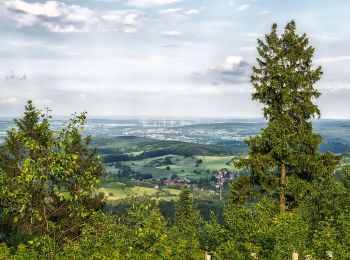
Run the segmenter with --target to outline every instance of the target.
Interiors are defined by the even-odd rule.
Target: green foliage
[[[268,232],[270,239],[272,248],[271,253],[274,259],[285,259],[290,258],[291,252],[295,251],[305,255],[309,252],[310,248],[308,248],[310,232],[310,226],[308,222],[297,212],[287,212],[287,213],[274,217],[269,224],[270,226]]]
[[[193,195],[190,189],[184,186],[178,200],[175,205],[175,213],[174,226],[170,230],[168,243],[171,242],[165,246],[168,248],[172,247],[172,253],[170,254],[174,257],[178,257],[182,256],[181,259],[197,259],[201,257],[202,253],[200,249],[200,241],[202,233],[203,220],[202,219],[199,212],[196,208],[193,201]]]
[[[270,218],[272,219],[276,210],[270,206],[272,206],[271,201],[264,200],[257,203],[251,203],[250,206],[232,203],[228,204],[225,210],[225,224],[227,240],[221,244],[216,253],[220,258],[239,259],[247,259],[251,257],[251,253],[259,255],[267,251],[271,251],[272,244],[269,242],[268,235]]]
[[[78,233],[79,227],[92,212],[101,207],[102,197],[95,191],[103,170],[102,164],[94,151],[89,151],[90,137],[83,138],[80,133],[86,119],[86,114],[75,115],[63,130],[55,131],[51,129],[49,117],[41,114],[33,105],[30,100],[26,106],[24,117],[15,121],[16,127],[9,131],[0,155],[0,177],[1,187],[0,200],[2,225],[9,239],[9,235],[19,235],[26,239],[32,236],[56,233],[58,241]]]
[[[310,119],[316,115],[321,115],[317,105],[313,103],[314,99],[321,95],[314,87],[315,83],[321,78],[322,72],[321,67],[312,69],[312,59],[315,49],[309,45],[309,41],[305,34],[300,36],[296,32],[295,22],[292,21],[286,25],[284,34],[278,35],[277,30],[277,25],[273,24],[271,32],[265,36],[265,41],[258,40],[258,52],[260,56],[257,60],[257,66],[253,67],[253,73],[251,81],[255,89],[253,99],[262,103],[265,118],[269,121],[267,128],[263,129],[260,135],[249,138],[247,142],[250,149],[248,157],[240,160],[237,165],[241,167],[248,167],[251,172],[251,184],[260,189],[260,194],[267,195],[271,197],[279,197],[280,211],[284,212],[286,205],[292,208],[297,205],[294,198],[299,194],[293,194],[286,183],[290,177],[308,182],[332,175],[339,161],[338,157],[331,154],[319,155],[318,149],[322,141],[321,136],[314,133]]]
[[[210,220],[205,223],[205,227],[203,230],[202,239],[202,243],[207,251],[211,254],[218,250],[222,244],[224,244],[227,240],[228,242],[228,233],[226,227],[219,223],[219,221],[218,216],[212,211],[211,210],[209,219]]]
[[[185,232],[186,232],[189,227],[191,229],[199,225],[201,220],[199,212],[195,207],[194,203],[193,202],[193,194],[192,194],[190,189],[186,187],[184,187],[175,206],[176,211],[175,212],[175,223],[179,229],[180,229]]]
[[[132,199],[130,202],[131,208],[129,208],[126,214],[121,216],[97,214],[92,224],[85,227],[81,238],[77,244],[80,249],[80,254],[84,258],[89,257],[92,253],[96,253],[105,258],[123,256],[128,259],[134,259],[141,256],[148,257],[160,253],[160,242],[165,239],[167,235],[165,229],[166,223],[155,202],[146,198],[144,199]]]
[[[284,34],[278,35],[276,23],[272,27],[271,33],[265,36],[265,41],[258,40],[258,53],[257,66],[253,67],[252,83],[255,89],[253,99],[262,103],[265,117],[268,121],[268,125],[259,135],[251,137],[246,141],[250,150],[248,156],[239,160],[236,166],[249,168],[251,175],[238,178],[231,186],[232,198],[226,206],[225,221],[227,241],[221,244],[216,253],[219,258],[232,259],[246,259],[258,257],[265,259],[288,259],[294,249],[302,255],[311,255],[317,257],[327,257],[326,251],[337,251],[336,256],[343,259],[347,242],[340,243],[339,233],[347,229],[347,213],[342,213],[346,207],[344,197],[348,177],[344,174],[343,183],[336,181],[334,175],[335,169],[341,158],[330,153],[321,154],[318,152],[322,139],[320,135],[314,133],[311,120],[315,115],[320,116],[319,108],[312,101],[321,95],[314,86],[322,74],[321,68],[312,68],[313,47],[309,46],[308,40],[305,34],[300,36],[296,32],[295,23],[292,21],[286,25]]]

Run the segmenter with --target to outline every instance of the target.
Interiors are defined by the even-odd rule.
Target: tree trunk
[[[285,212],[286,208],[285,190],[286,178],[286,164],[284,160],[283,160],[281,164],[281,168],[280,183],[280,201],[279,205],[280,209],[280,214],[282,214]]]

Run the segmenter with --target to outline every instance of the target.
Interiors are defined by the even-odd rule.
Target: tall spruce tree
[[[250,149],[248,157],[240,160],[237,165],[241,167],[249,167],[252,176],[236,184],[236,188],[240,187],[247,190],[247,185],[253,188],[255,195],[265,195],[278,198],[280,214],[285,212],[288,205],[292,207],[298,194],[286,188],[288,178],[297,182],[311,182],[320,175],[332,172],[338,162],[339,158],[331,154],[319,154],[318,149],[322,141],[321,136],[313,132],[311,119],[316,116],[320,117],[320,111],[318,107],[313,101],[319,97],[320,93],[315,87],[315,83],[320,80],[322,73],[321,67],[313,68],[312,61],[315,49],[310,45],[306,34],[300,35],[296,33],[295,21],[291,21],[286,25],[284,33],[279,35],[277,31],[277,24],[273,24],[271,32],[265,36],[265,40],[258,40],[258,52],[257,65],[253,67],[253,74],[250,79],[254,89],[252,98],[262,103],[264,116],[268,121],[268,127],[263,129],[260,135],[249,138],[246,142]]]

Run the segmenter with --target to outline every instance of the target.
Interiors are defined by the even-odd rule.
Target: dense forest
[[[320,116],[320,110],[314,102],[321,94],[314,86],[322,77],[322,67],[313,68],[314,47],[310,46],[307,36],[297,34],[295,24],[293,20],[286,25],[283,33],[279,34],[275,23],[263,40],[258,40],[258,58],[251,77],[251,82],[254,88],[252,98],[263,105],[263,114],[268,123],[260,133],[247,139],[248,154],[236,161],[236,165],[250,173],[236,179],[230,186],[230,194],[221,216],[209,211],[203,216],[194,200],[191,189],[184,186],[174,206],[174,215],[166,214],[164,208],[168,202],[151,199],[146,196],[128,198],[122,206],[122,210],[106,210],[106,198],[97,189],[104,171],[103,162],[127,161],[133,158],[146,158],[170,153],[189,156],[199,152],[228,154],[232,151],[228,148],[208,147],[192,144],[193,151],[179,142],[174,142],[167,148],[162,147],[136,155],[110,155],[107,149],[101,159],[91,137],[80,134],[86,121],[86,113],[74,115],[64,129],[54,131],[50,124],[50,115],[41,113],[30,100],[26,105],[24,117],[15,121],[16,127],[9,131],[0,152],[0,259],[203,259],[206,253],[214,259],[290,259],[294,251],[303,259],[350,259],[350,167],[341,164],[341,156],[319,150],[323,138],[313,130],[312,119]]]

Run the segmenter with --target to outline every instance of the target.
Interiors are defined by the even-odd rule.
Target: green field
[[[176,155],[167,155],[153,158],[149,158],[141,160],[124,162],[121,164],[125,165],[130,166],[133,171],[141,172],[139,173],[144,174],[152,174],[153,179],[160,179],[165,177],[170,178],[172,174],[176,174],[181,177],[185,177],[191,179],[196,179],[201,178],[205,176],[209,176],[214,175],[213,171],[217,171],[223,168],[227,168],[230,172],[236,170],[234,166],[232,161],[233,157],[229,156],[197,156],[187,157]],[[117,173],[120,169],[112,167],[107,163],[106,172]],[[166,157],[170,157],[173,164],[167,165],[159,165],[158,167],[159,162],[164,161]],[[202,163],[197,164],[198,160],[202,160]],[[167,166],[169,166],[171,170],[166,170]]]
[[[122,183],[109,183],[102,186],[99,191],[104,193],[107,198],[107,200],[112,201],[123,199],[133,196],[142,196],[146,195],[152,197],[158,197],[159,199],[166,200],[175,199],[177,195],[179,195],[181,191],[177,189],[172,189],[168,188],[164,189],[159,189],[144,187],[136,186],[132,187],[128,187]]]
[[[139,196],[146,195],[168,200],[176,198],[180,191],[176,189],[169,189],[164,186],[165,179],[187,179],[196,185],[204,186],[209,189],[215,185],[215,181],[208,177],[215,176],[219,170],[225,168],[231,171],[236,171],[233,161],[234,157],[228,148],[218,146],[158,140],[135,137],[116,137],[114,138],[102,138],[97,140],[95,144],[98,145],[98,151],[104,159],[106,171],[108,177],[102,184],[100,190],[106,194],[107,199],[111,201],[123,199],[129,196]],[[156,183],[164,188],[160,189],[152,188]]]

